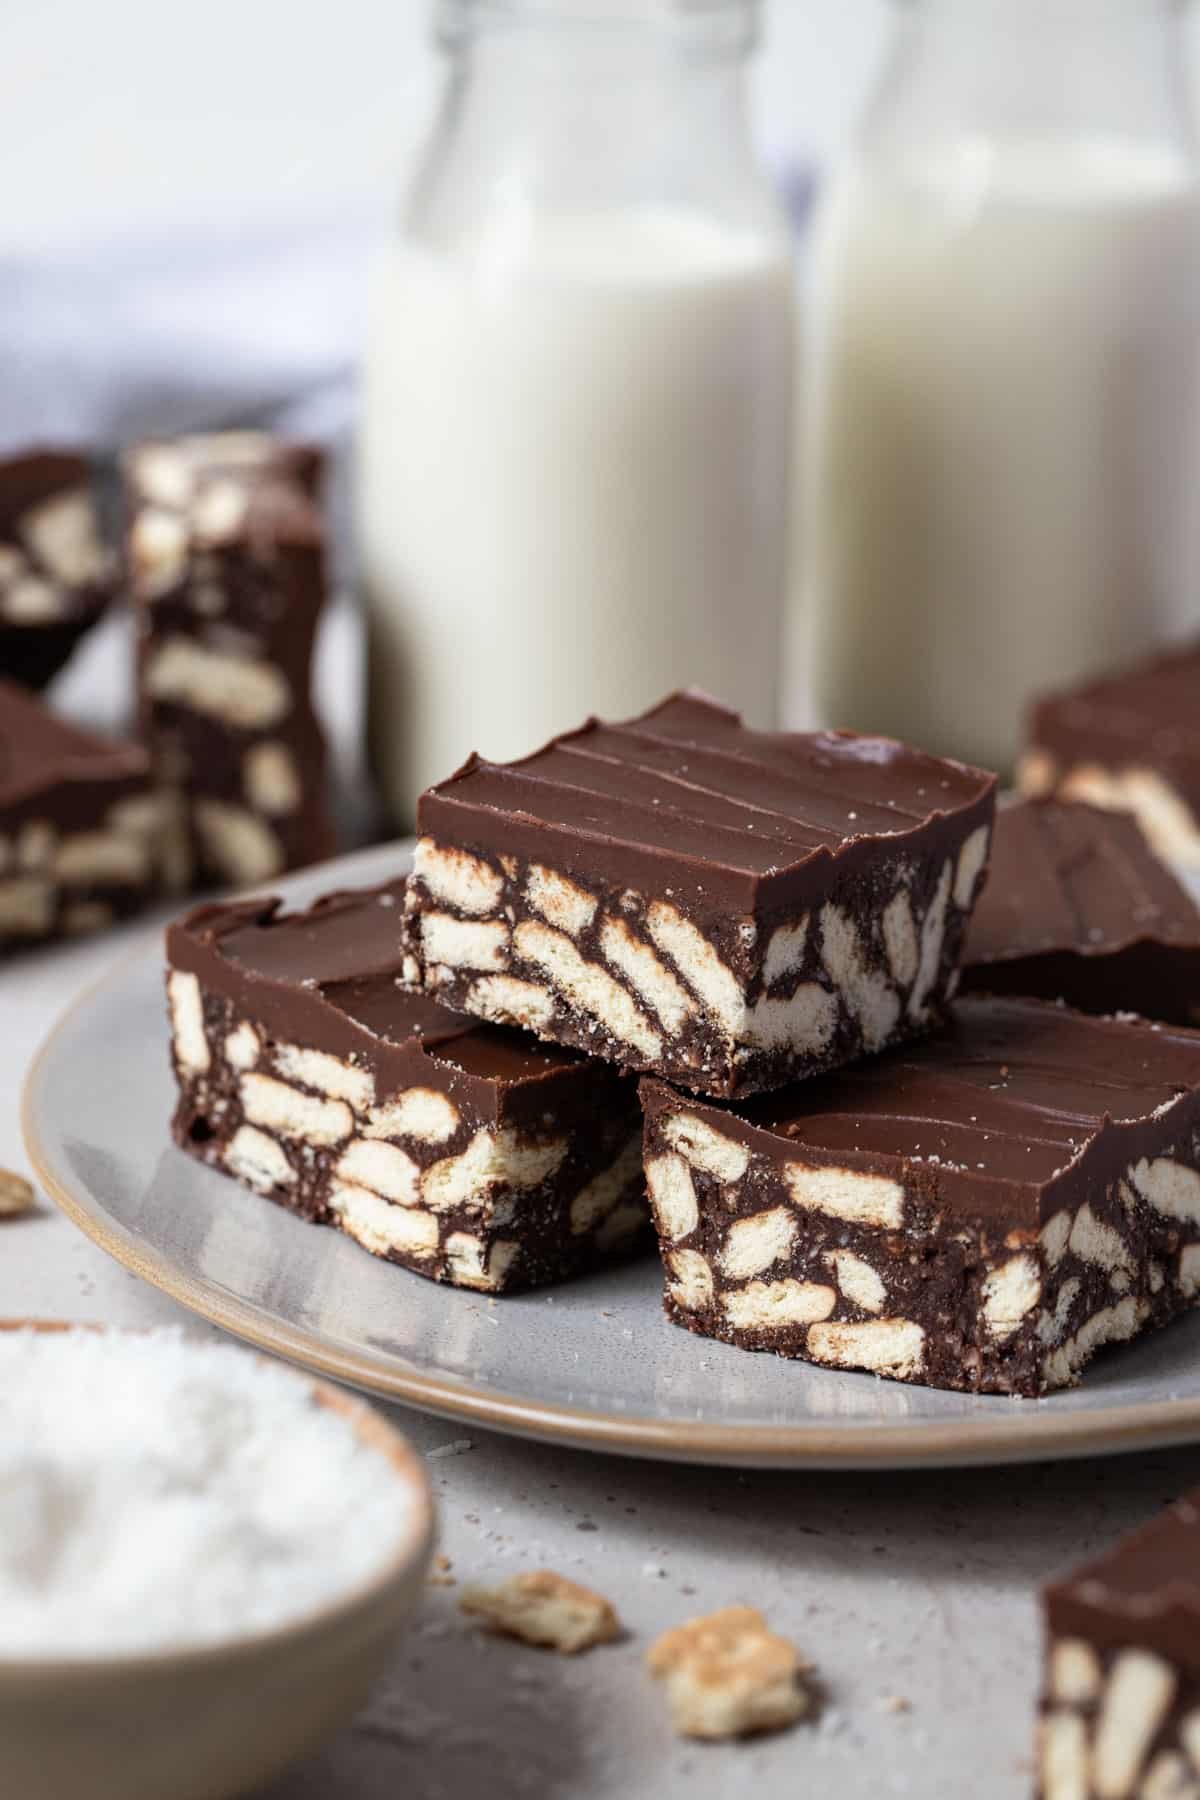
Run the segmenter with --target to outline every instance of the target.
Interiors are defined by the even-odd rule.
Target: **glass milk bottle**
[[[395,817],[411,819],[414,796],[477,748],[495,760],[516,757],[595,712],[627,717],[679,685],[698,682],[765,725],[774,721],[791,481],[792,265],[786,223],[751,154],[744,117],[744,67],[757,23],[753,0],[458,0],[439,15],[450,70],[440,116],[405,203],[399,238],[375,273],[364,377],[357,511],[369,634],[372,764]]]
[[[1200,517],[1200,193],[1191,125],[1181,87],[1184,56],[1178,9],[1168,0],[914,0],[897,19],[892,51],[852,151],[829,187],[814,236],[804,432],[803,595],[799,659],[822,722],[892,734],[1005,771],[1012,765],[1027,696],[1131,656],[1189,624],[1200,598],[1194,525]]]

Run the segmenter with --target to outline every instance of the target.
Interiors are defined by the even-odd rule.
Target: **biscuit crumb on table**
[[[36,1193],[31,1183],[25,1178],[14,1172],[0,1168],[0,1217],[15,1217],[29,1212],[33,1207]]]
[[[520,1573],[492,1588],[472,1584],[463,1591],[459,1603],[462,1611],[485,1622],[493,1630],[533,1645],[572,1654],[621,1636],[621,1624],[610,1602],[602,1596],[551,1571],[543,1570]]]
[[[761,1612],[748,1606],[733,1606],[693,1619],[661,1635],[646,1654],[651,1675],[665,1680],[673,1727],[680,1736],[711,1739],[729,1738],[782,1729],[811,1713],[815,1698],[802,1679],[810,1666],[789,1641],[770,1631]]]

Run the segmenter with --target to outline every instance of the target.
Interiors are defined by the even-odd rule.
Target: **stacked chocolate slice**
[[[1097,1347],[1171,1318],[1200,1291],[1200,1034],[1070,1011],[1046,999],[976,994],[951,1006],[988,860],[996,803],[994,777],[875,737],[757,732],[704,696],[682,693],[623,725],[591,722],[514,765],[471,761],[421,799],[414,871],[406,884],[288,917],[269,906],[195,915],[169,939],[175,1059],[183,1094],[175,1129],[183,1144],[307,1215],[339,1223],[371,1248],[444,1280],[497,1289],[563,1275],[638,1242],[642,1166],[664,1262],[668,1314],[689,1329],[743,1346],[935,1385],[1035,1395],[1072,1381]],[[1194,955],[1198,942],[1171,915],[1176,893],[1166,874],[1147,900],[1126,844],[1126,910],[1158,906],[1125,937],[1154,938],[1163,957]],[[1127,945],[1115,904],[1056,954],[1119,972]],[[1022,815],[1001,814],[1000,840],[1016,842]]]
[[[318,450],[239,431],[144,444],[126,458],[126,498],[130,527],[126,567],[105,537],[88,461],[71,451],[43,450],[0,459],[0,954],[98,929],[163,891],[270,879],[292,866],[325,858],[334,849],[322,734],[310,696],[314,641],[327,589]],[[126,585],[136,620],[136,725],[132,742],[117,743],[67,721],[38,695]]]
[[[27,689],[0,676],[0,954],[57,937],[72,937],[91,932],[137,910],[154,890],[159,816],[147,757],[137,745],[113,743],[54,715]]]
[[[648,1237],[635,1081],[617,1069],[457,1015],[399,986],[402,883],[330,896],[306,912],[287,914],[273,901],[207,906],[168,931],[168,998],[180,1099],[173,1130],[183,1147],[313,1221],[337,1224],[369,1250],[418,1272],[458,1285],[496,1292],[560,1279],[630,1249]]]
[[[326,745],[310,698],[315,639],[327,593],[324,517],[320,499],[322,456],[311,446],[285,443],[259,431],[210,434],[142,444],[125,457],[130,593],[135,612],[138,734],[151,756],[167,819],[165,874],[171,891],[270,880],[289,868],[323,860],[336,848],[325,780]]]
[[[0,458],[0,676],[34,690],[43,688],[52,680],[105,611],[117,581],[117,558],[104,543],[89,460],[70,450],[38,449]]]

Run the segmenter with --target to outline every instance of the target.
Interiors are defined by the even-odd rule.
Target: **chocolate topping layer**
[[[86,823],[90,791],[100,784],[107,788],[114,782],[128,781],[144,785],[149,771],[148,758],[138,746],[115,742],[74,725],[51,711],[23,687],[0,676],[0,819],[23,813],[30,803],[55,790],[55,820],[62,822],[61,789],[78,791],[81,806],[80,821]]]
[[[1145,1645],[1194,1676],[1200,1677],[1200,1493],[1198,1489],[1120,1543],[1111,1551],[1076,1569],[1068,1578],[1047,1588],[1044,1601],[1052,1637],[1082,1637],[1100,1649],[1114,1649],[1129,1645]]]
[[[967,962],[1002,960],[1064,948],[1096,959],[1144,939],[1200,950],[1200,913],[1180,883],[1152,851],[1133,817],[1077,803],[1027,800],[998,810],[988,880],[968,930]]]
[[[474,754],[454,776],[423,794],[418,806],[419,831],[438,839],[538,858],[582,876],[603,866],[605,882],[671,893],[692,916],[752,911],[758,906],[783,905],[830,884],[832,860],[847,866],[876,857],[880,836],[901,850],[905,836],[923,833],[945,816],[977,805],[981,820],[989,815],[996,778],[981,771],[930,756],[888,739],[833,733],[765,733],[746,728],[737,715],[698,692],[677,693],[634,720],[610,725],[594,719],[518,762],[495,765]]]
[[[1101,677],[1073,691],[1046,695],[1034,703],[1030,719],[1029,740],[1069,764],[1094,759],[1104,764],[1179,767],[1200,758],[1200,717],[1195,700],[1200,689],[1200,642]]]
[[[205,990],[235,1002],[239,1010],[281,1040],[310,1045],[350,1058],[373,1071],[381,1101],[398,1089],[423,1083],[467,1100],[478,1117],[498,1123],[536,1123],[551,1106],[560,1117],[602,1104],[604,1084],[623,1085],[622,1078],[572,1052],[541,1044],[517,1031],[470,1021],[399,985],[398,917],[405,883],[401,880],[375,888],[330,894],[305,911],[286,913],[278,897],[202,906],[168,928],[167,949],[170,966],[196,974]]]
[[[1035,1229],[1043,1222],[1044,1188],[1069,1165],[1087,1162],[1089,1179],[1102,1182],[1109,1166],[1114,1177],[1142,1154],[1153,1154],[1162,1129],[1152,1116],[1200,1084],[1200,1033],[1091,1017],[1036,1000],[980,996],[958,1004],[944,1035],[723,1109],[724,1131],[769,1154],[787,1155],[779,1137],[803,1145],[806,1153],[858,1170],[912,1175],[928,1164],[940,1197],[972,1218],[991,1218]],[[650,1113],[681,1104],[679,1095],[655,1081],[642,1081],[643,1102]]]
[[[1190,897],[1151,849],[1133,817],[1080,804],[1034,801],[1003,807],[997,814],[988,882],[973,914],[967,940],[964,980],[968,988],[1061,997],[1088,1011],[1130,1010],[1185,1024],[1200,1019],[1200,914]]]

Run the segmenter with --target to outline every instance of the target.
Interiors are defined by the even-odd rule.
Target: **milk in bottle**
[[[1099,0],[1083,9],[1072,0],[932,0],[915,7],[899,69],[827,194],[814,238],[804,455],[804,645],[818,711],[825,722],[887,732],[1003,770],[1012,764],[1023,703],[1034,690],[1071,682],[1188,626],[1200,598],[1196,527],[1200,489],[1200,185],[1162,40],[1175,28],[1165,5]],[[1051,92],[1028,73],[1051,59]],[[1021,97],[1017,49],[1028,87]]]
[[[742,115],[742,67],[757,9],[745,0],[630,7],[626,0],[522,0],[474,6],[451,7],[453,71],[443,119],[408,199],[400,236],[375,273],[364,377],[358,484],[359,536],[369,627],[372,764],[395,815],[405,818],[422,787],[449,774],[474,747],[499,760],[518,755],[589,714],[627,717],[681,684],[700,683],[767,725],[775,716],[791,490],[794,295],[787,225],[751,158]]]

